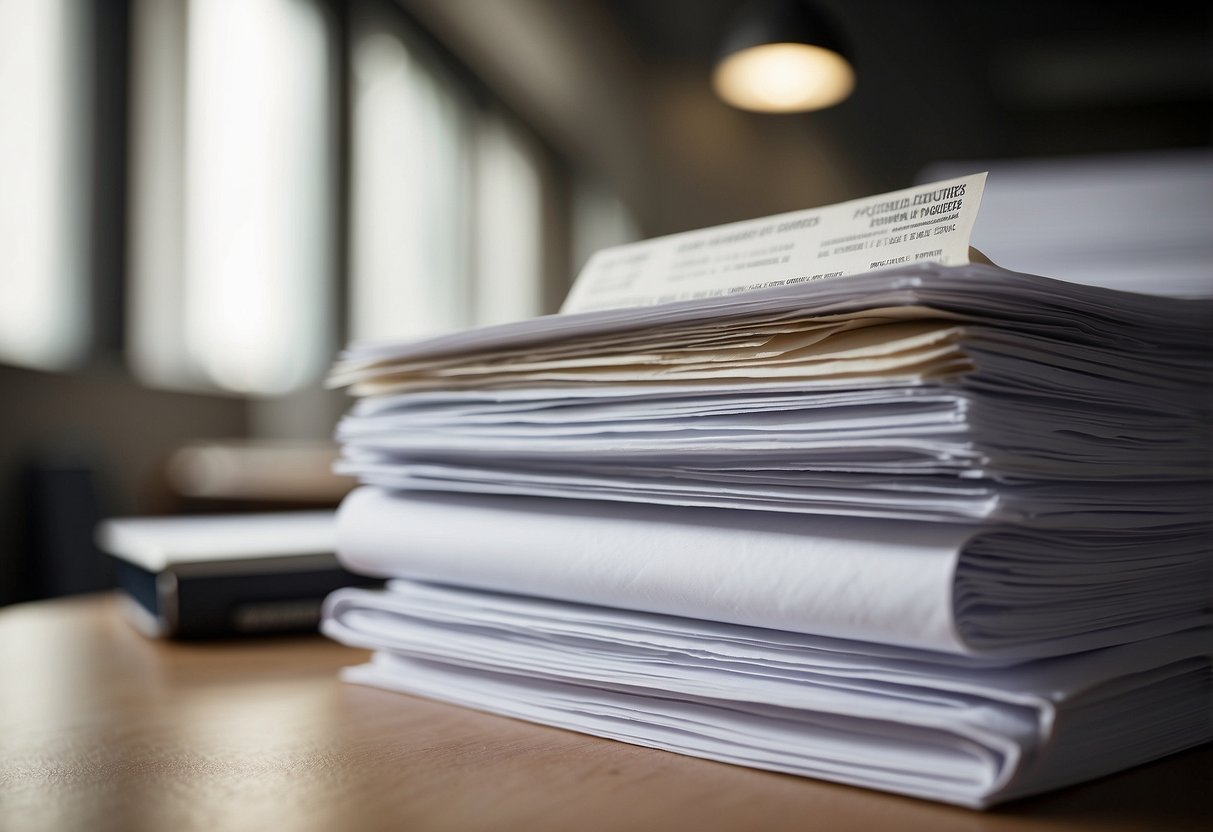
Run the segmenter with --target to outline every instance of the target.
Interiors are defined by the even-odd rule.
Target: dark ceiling
[[[1213,58],[1211,52],[1213,6],[1200,2],[1113,2],[1094,0],[934,2],[930,0],[821,0],[814,5],[833,18],[851,45],[860,83],[853,98],[832,110],[789,116],[749,116],[754,119],[810,120],[863,162],[877,180],[905,182],[930,161],[1105,153],[1209,145],[1213,130]],[[707,77],[718,40],[742,0],[602,0],[640,58],[655,72],[673,71]]]

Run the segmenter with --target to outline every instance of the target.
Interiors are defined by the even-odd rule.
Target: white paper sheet
[[[1172,540],[1165,532],[1130,540],[1113,531],[1079,535],[968,527],[956,524],[885,521],[563,500],[411,494],[362,487],[347,498],[338,515],[338,554],[346,568],[366,574],[417,579],[615,607],[955,653],[1012,656],[1040,656],[1083,650],[1194,626],[1208,616],[1208,538],[1191,534]]]
[[[730,295],[762,288],[856,274],[903,263],[932,262],[954,265],[969,263],[969,237],[978,212],[986,176],[981,173],[823,207],[691,231],[605,249],[594,254],[579,275],[561,311],[571,312]]]

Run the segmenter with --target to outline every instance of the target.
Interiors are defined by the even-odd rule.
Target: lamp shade
[[[725,35],[713,75],[713,85],[718,95],[729,104],[747,110],[772,113],[809,111],[832,106],[846,99],[855,87],[855,72],[845,55],[846,51],[834,27],[815,9],[800,0],[761,0],[743,7]]]

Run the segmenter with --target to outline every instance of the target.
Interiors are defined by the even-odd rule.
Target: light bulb
[[[718,95],[729,104],[747,110],[770,113],[811,111],[835,105],[849,97],[855,85],[855,74],[849,62],[835,51],[808,44],[786,42],[764,44],[741,50],[726,57],[718,64],[712,81]]]

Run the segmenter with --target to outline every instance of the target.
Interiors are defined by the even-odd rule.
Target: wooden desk
[[[1012,830],[1208,830],[1213,819],[1213,752],[1207,747],[1101,781],[983,813],[699,760],[552,729],[336,681],[337,668],[364,660],[366,654],[313,637],[235,642],[161,643],[145,639],[126,625],[110,596],[16,606],[0,611],[0,830],[297,830],[420,829],[465,830],[732,829],[929,830],[933,832],[1008,832]]]

